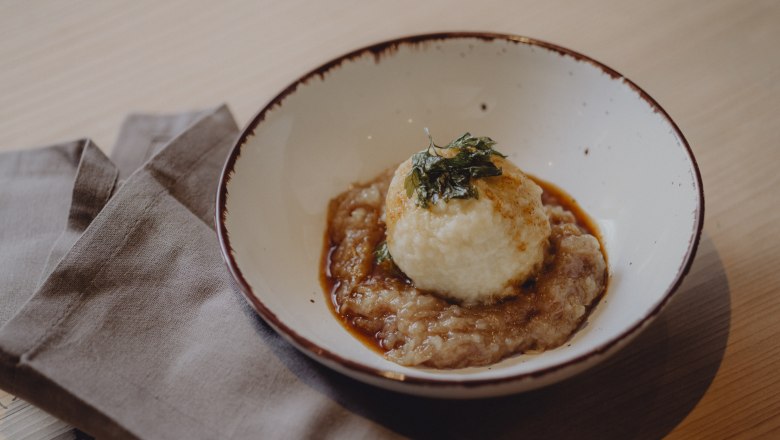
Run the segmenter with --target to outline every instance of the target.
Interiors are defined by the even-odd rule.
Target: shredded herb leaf
[[[412,156],[412,168],[406,177],[404,183],[407,197],[416,196],[416,204],[421,207],[426,208],[432,203],[442,200],[475,198],[479,197],[477,189],[472,182],[472,178],[499,176],[503,171],[490,160],[492,155],[507,157],[492,148],[497,143],[488,137],[475,137],[467,132],[447,145],[442,147],[435,145],[429,131],[425,129],[429,139],[428,147]],[[451,157],[445,157],[440,154],[439,150],[457,150],[456,154]]]
[[[374,254],[375,260],[377,265],[384,263],[386,261],[392,262],[392,256],[390,255],[386,241],[382,241],[376,248]]]
[[[375,265],[385,271],[395,276],[407,278],[401,270],[395,263],[389,251],[386,241],[382,241],[375,247],[374,255]]]

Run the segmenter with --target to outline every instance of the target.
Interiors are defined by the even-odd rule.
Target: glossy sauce
[[[340,312],[336,296],[340,281],[331,272],[332,263],[331,258],[337,245],[331,240],[330,230],[334,227],[333,223],[334,209],[331,205],[328,215],[328,225],[323,242],[324,244],[321,257],[320,280],[331,311],[355,337],[379,353],[386,353],[390,347],[383,347],[378,333],[369,332],[353,324],[350,318]],[[532,176],[528,176],[543,189],[542,200],[544,205],[560,206],[573,214],[576,220],[576,224],[584,231],[593,236],[598,240],[602,256],[604,256],[603,245],[594,221],[584,212],[575,199],[555,185]],[[370,276],[382,279],[386,283],[396,283],[400,286],[411,286],[411,281],[398,271],[388,270],[387,265],[378,265],[374,264]],[[523,294],[529,294],[533,297],[535,286],[533,281],[517,287]],[[384,223],[380,234],[384,237]],[[586,308],[590,309],[598,300],[598,299]],[[526,319],[531,319],[534,315],[529,315]],[[600,295],[605,291],[605,287]]]

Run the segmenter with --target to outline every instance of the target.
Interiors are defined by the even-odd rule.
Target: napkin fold
[[[223,264],[213,224],[217,178],[239,129],[225,106],[217,109],[169,116],[133,115],[125,121],[110,159],[88,139],[36,150],[0,154],[0,386],[99,438],[239,438],[370,437],[393,434],[382,426],[352,412],[312,386],[322,374],[260,321],[241,296]]]

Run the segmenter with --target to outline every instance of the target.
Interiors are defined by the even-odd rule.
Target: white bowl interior
[[[464,380],[504,378],[565,364],[604,346],[643,320],[664,298],[685,263],[698,224],[699,190],[692,160],[680,136],[669,120],[630,84],[593,63],[542,46],[498,39],[456,38],[401,45],[377,57],[370,52],[345,60],[322,75],[312,75],[264,113],[264,118],[244,142],[228,183],[225,224],[235,263],[254,294],[280,321],[306,340],[338,356],[378,370],[409,377]],[[516,356],[491,367],[445,371],[403,367],[388,361],[351,336],[330,312],[318,277],[328,201],[354,182],[367,180],[427,145],[423,127],[428,127],[437,143],[445,143],[466,131],[498,140],[498,148],[523,169],[568,191],[597,223],[605,245],[611,277],[606,295],[583,328],[567,345],[541,354]]]

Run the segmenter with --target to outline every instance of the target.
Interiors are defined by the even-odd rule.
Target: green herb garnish
[[[386,261],[392,262],[392,256],[390,255],[386,241],[382,241],[376,248],[374,254],[375,260],[377,265],[384,263]]]
[[[416,153],[412,158],[412,168],[405,178],[405,187],[408,198],[416,195],[416,204],[426,209],[430,203],[435,203],[440,200],[479,198],[478,191],[470,179],[475,178],[498,176],[502,174],[502,170],[489,160],[492,155],[507,157],[492,148],[497,143],[488,137],[474,137],[468,132],[443,147],[435,145],[430,133],[425,129],[430,141],[427,149]],[[453,157],[443,157],[438,151],[447,149],[458,150]]]
[[[390,274],[400,277],[406,277],[401,270],[395,263],[389,251],[386,241],[382,241],[376,246],[374,253],[375,266]]]

